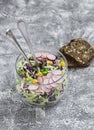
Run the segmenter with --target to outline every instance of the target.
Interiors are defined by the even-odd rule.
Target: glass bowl
[[[35,86],[36,90],[31,90],[34,86],[34,84],[32,88],[32,84],[30,81],[29,86],[27,82],[26,84],[25,82],[25,85],[30,87],[27,87],[24,90],[22,87],[23,82],[24,82],[23,78],[19,75],[17,67],[19,62],[22,60],[24,60],[23,56],[21,55],[18,56],[16,61],[15,66],[17,77],[16,75],[17,81],[17,86],[16,84],[17,91],[19,94],[22,101],[26,104],[30,106],[35,106],[40,107],[47,106],[51,106],[57,103],[62,97],[64,93],[67,86],[67,80],[68,70],[66,58],[57,50],[53,49],[52,51],[51,49],[47,50],[47,48],[42,50],[38,49],[37,51],[33,51],[35,52],[35,55],[40,54],[40,53],[44,55],[45,53],[47,57],[48,56],[50,55],[48,54],[52,54],[52,55],[56,56],[57,60],[59,59],[57,58],[61,58],[63,62],[64,60],[65,66],[61,68],[63,69],[59,68],[62,73],[62,75],[57,74],[58,70],[52,70],[52,73],[50,70],[49,74],[46,75],[48,76],[38,77],[40,78],[41,82],[42,83],[37,86]],[[31,89],[28,89],[30,88],[31,85]],[[29,55],[28,55],[29,57],[31,56]],[[43,80],[41,80],[42,77]],[[50,82],[45,82],[48,81]],[[53,79],[55,80],[52,80]],[[36,88],[37,87],[39,88]]]

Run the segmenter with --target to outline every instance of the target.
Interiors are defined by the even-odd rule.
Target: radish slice
[[[44,86],[45,87],[48,89],[51,89],[52,87],[50,85],[49,79],[45,79],[44,82],[44,84],[49,84]]]
[[[46,76],[42,76],[44,80],[45,80],[49,78]]]
[[[39,58],[43,55],[39,52],[38,52],[34,54],[36,55],[35,56],[38,58]]]
[[[61,76],[53,75],[53,77],[52,77],[54,81],[55,81],[61,78]]]
[[[44,84],[49,84],[49,80],[48,79],[44,79],[44,83],[43,81]]]
[[[36,58],[40,61],[42,61],[42,57],[40,57]]]
[[[56,56],[52,54],[48,54],[47,57],[49,60],[55,60],[56,58]]]
[[[43,59],[41,57],[37,57],[37,59],[41,61]]]
[[[37,85],[33,85],[33,84],[29,86],[28,89],[31,90],[36,90],[40,87]]]
[[[62,71],[60,70],[55,70],[51,72],[53,73],[53,74],[57,76],[62,76]]]
[[[62,83],[62,79],[61,76],[53,76],[52,78],[55,82],[56,80],[56,84],[58,84]],[[61,79],[60,80],[60,78],[61,78]],[[57,80],[58,80],[59,81],[57,81]]]
[[[48,73],[47,76],[47,78],[51,78],[52,77],[52,73]]]
[[[34,91],[39,94],[42,92],[43,93],[44,92],[40,86],[39,87],[37,90]]]
[[[53,76],[52,78],[54,82],[58,80],[59,78],[57,76]]]
[[[43,77],[38,77],[37,79],[40,84],[43,84],[44,80]]]
[[[52,89],[57,87],[57,84],[55,83],[50,85]]]
[[[53,88],[51,85],[47,85],[46,88],[50,90]]]
[[[62,79],[61,79],[56,82],[58,85],[62,83]]]
[[[49,79],[49,84],[48,86],[47,84],[46,88],[51,89],[53,88],[53,84],[51,84],[50,83],[54,82],[53,81],[53,79]]]
[[[45,92],[50,92],[50,89],[46,88],[48,87],[42,86],[42,90]]]
[[[53,84],[51,85],[52,89],[57,87],[57,84]]]
[[[43,53],[42,51],[42,56],[43,58],[47,58],[48,53],[43,52],[45,53]]]
[[[51,78],[50,80],[49,78],[49,83],[51,83],[53,84],[50,84],[51,88],[56,88],[57,87],[57,83],[53,83],[55,81]]]
[[[42,84],[48,84],[48,80],[47,76],[42,76],[37,78],[39,83]]]
[[[50,84],[49,81],[49,79],[45,79],[47,80],[44,80],[44,84]],[[51,89],[51,87],[52,86],[48,85],[43,86],[48,89]]]
[[[51,77],[49,80],[49,84],[53,83],[54,81]]]

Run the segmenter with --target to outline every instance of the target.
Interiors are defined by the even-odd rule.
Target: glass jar
[[[22,101],[26,104],[32,106],[40,106],[38,107],[45,106],[50,106],[56,104],[62,97],[67,86],[67,77],[68,73],[67,62],[65,58],[58,50],[52,49],[47,50],[47,48],[42,50],[39,49],[35,51],[34,50],[36,58],[40,58],[38,60],[39,62],[47,58],[47,60],[46,64],[49,64],[50,62],[50,65],[45,65],[45,69],[48,71],[46,75],[39,75],[38,78],[37,77],[39,83],[37,84],[31,82],[32,78],[31,78],[29,82],[27,81],[26,80],[26,75],[24,71],[24,75],[24,76],[19,75],[19,73],[20,72],[23,73],[21,71],[24,65],[22,66],[23,65],[19,65],[19,68],[18,65],[19,64],[26,62],[22,55],[19,55],[16,61],[15,68],[16,68],[17,78],[17,82],[18,82],[16,87],[18,92],[20,96]],[[64,64],[63,66],[58,66],[56,65],[60,63],[61,58]],[[39,74],[43,73],[42,70]],[[28,55],[28,56],[30,60],[30,55]],[[52,58],[56,58],[57,59],[52,59]],[[34,80],[35,82],[37,81],[35,80]],[[41,58],[40,56],[41,53]],[[29,77],[30,79],[30,74]],[[52,64],[53,62],[53,66]],[[33,70],[33,66],[32,69]],[[18,73],[18,69],[19,71]],[[33,73],[33,71],[31,72]],[[32,62],[33,64],[33,61]]]

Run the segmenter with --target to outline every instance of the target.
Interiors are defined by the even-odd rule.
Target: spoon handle
[[[29,40],[29,35],[27,30],[27,26],[25,22],[26,21],[21,20],[20,19],[17,23],[18,28],[23,36],[30,50],[31,54],[32,54],[35,61],[37,62],[35,55],[33,51],[32,45],[30,39]]]
[[[23,50],[16,39],[11,30],[10,29],[6,31],[6,35],[7,37],[13,44],[20,52],[22,54],[29,64],[31,64],[28,58]]]

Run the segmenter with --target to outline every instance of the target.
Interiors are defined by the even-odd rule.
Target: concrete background
[[[28,107],[20,100],[15,88],[15,63],[16,59],[19,54],[18,50],[6,39],[5,33],[8,28],[12,29],[16,37],[19,41],[22,47],[27,50],[27,46],[25,45],[24,40],[19,32],[17,28],[16,22],[21,18],[25,20],[29,25],[29,31],[31,35],[31,38],[34,49],[39,45],[44,46],[42,45],[49,46],[59,48],[70,41],[71,39],[81,37],[87,40],[94,48],[94,0],[62,0],[0,0],[0,130],[94,130],[94,60],[92,61],[90,66],[86,68],[80,69],[73,69],[69,70],[69,77],[68,88],[60,102],[55,106],[47,109],[33,108]]]

